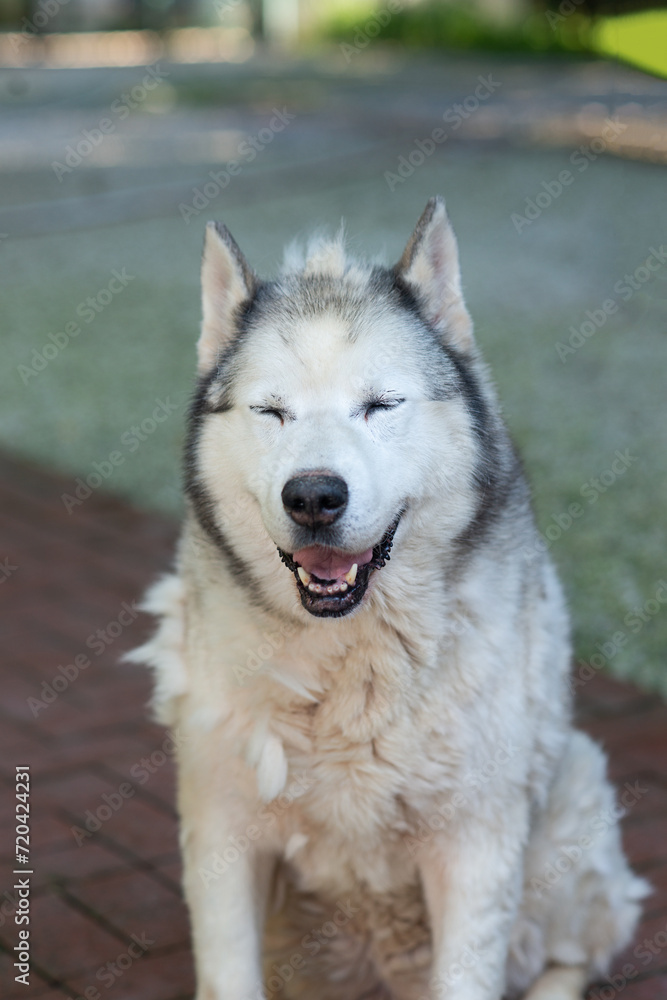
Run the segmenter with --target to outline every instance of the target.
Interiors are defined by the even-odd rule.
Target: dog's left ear
[[[445,208],[444,200],[440,197],[430,199],[414,231],[396,268],[396,273],[414,293],[427,318],[439,333],[443,341],[462,351],[469,351],[474,345],[472,320],[465,305],[462,292],[457,242]]]
[[[235,320],[238,307],[253,295],[257,279],[228,229],[221,223],[211,222],[207,223],[201,273],[202,303],[203,319],[201,333],[198,343],[198,372],[203,375],[212,368],[235,333]]]

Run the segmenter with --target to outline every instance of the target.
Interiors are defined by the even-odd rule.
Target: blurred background
[[[106,491],[145,509],[176,517],[181,505],[179,463],[199,319],[198,267],[205,221],[224,219],[260,274],[275,273],[285,241],[323,225],[336,229],[344,217],[352,249],[396,260],[428,197],[443,193],[460,240],[464,281],[480,344],[497,380],[508,423],[527,461],[541,533],[561,571],[573,611],[577,660],[667,694],[667,568],[665,564],[667,305],[667,10],[638,0],[519,0],[331,2],[303,0],[0,0],[0,283],[2,290],[1,448],[67,477],[62,506],[75,521],[90,495]]]

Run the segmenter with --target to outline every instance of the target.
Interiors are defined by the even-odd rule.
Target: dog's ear
[[[203,317],[201,334],[198,343],[198,372],[203,374],[210,370],[217,360],[234,333],[235,312],[241,304],[252,296],[256,285],[256,277],[229,231],[223,224],[210,221],[207,225],[201,272],[202,302]]]
[[[474,346],[472,321],[464,302],[461,283],[457,242],[445,208],[444,200],[440,197],[430,199],[414,231],[396,268],[396,273],[414,293],[427,318],[439,333],[443,341],[462,351],[469,351]]]

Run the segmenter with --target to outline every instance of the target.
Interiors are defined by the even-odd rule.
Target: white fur
[[[183,610],[184,590],[181,579],[174,574],[163,577],[147,591],[141,606],[141,610],[160,617],[160,626],[152,638],[142,646],[126,654],[125,659],[131,662],[145,663],[153,668],[155,677],[153,707],[157,720],[166,725],[176,726],[175,704],[178,698],[187,691],[188,681],[185,666],[185,626]]]
[[[410,319],[360,297],[354,334],[334,316],[291,318],[288,335],[269,321],[255,329],[239,354],[233,409],[206,418],[198,448],[202,480],[215,500],[216,520],[254,577],[261,606],[254,605],[199,522],[188,516],[176,572],[151,592],[150,609],[163,617],[156,638],[139,652],[157,671],[156,703],[161,718],[189,734],[179,752],[179,794],[187,896],[192,915],[199,1000],[249,1000],[265,996],[325,1000],[400,999],[497,1000],[529,991],[530,1000],[574,1000],[632,934],[645,886],[627,869],[615,824],[596,834],[576,862],[541,894],[534,887],[555,860],[613,802],[602,753],[588,738],[571,730],[567,677],[570,656],[567,616],[558,582],[548,560],[524,555],[535,540],[527,509],[516,512],[490,544],[482,544],[457,572],[446,569],[450,542],[464,527],[476,498],[471,476],[479,449],[461,398],[429,401],[419,339]],[[290,552],[291,528],[279,497],[283,482],[303,468],[328,468],[354,484],[345,524],[349,552],[375,545],[402,500],[409,499],[388,566],[375,574],[363,606],[342,619],[314,619],[301,607],[293,578],[277,557],[276,545]],[[438,205],[406,250],[404,272],[453,344],[470,352],[491,407],[494,397],[475,358],[460,288],[455,240]],[[304,268],[344,280],[353,299],[369,271],[344,261],[341,241],[312,248]],[[354,400],[367,384],[379,391],[400,391],[407,403],[370,424],[355,417]],[[296,417],[283,425],[248,408],[272,393],[288,403]],[[444,267],[448,284],[444,304],[435,302]]]

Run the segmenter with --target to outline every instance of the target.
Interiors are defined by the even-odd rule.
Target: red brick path
[[[0,604],[4,611],[0,746],[0,777],[3,789],[0,822],[0,990],[4,998],[110,997],[125,1000],[176,1000],[192,996],[193,984],[186,911],[181,900],[172,765],[162,749],[167,733],[145,718],[150,684],[144,669],[117,663],[121,652],[138,644],[148,624],[127,612],[152,577],[168,566],[175,530],[171,523],[95,493],[69,515],[60,498],[72,482],[0,456]],[[580,692],[580,719],[585,728],[608,747],[614,780],[646,789],[624,820],[625,843],[637,870],[648,874],[655,887],[636,941],[617,964],[614,985],[598,985],[590,997],[647,1000],[667,999],[667,708],[654,698],[597,675]],[[13,961],[18,929],[14,922],[14,766],[30,764],[32,821],[31,842],[32,883],[30,937],[33,966],[28,987],[14,982]],[[84,820],[97,813],[103,820],[95,834],[85,836]]]

